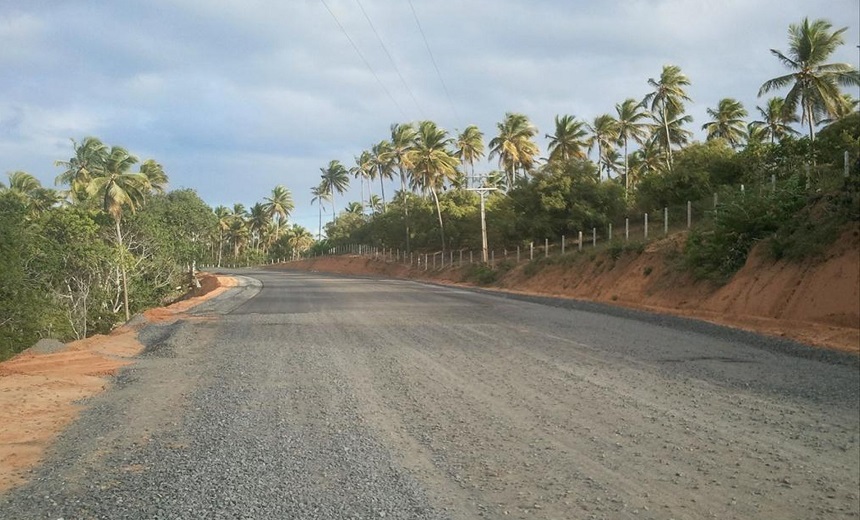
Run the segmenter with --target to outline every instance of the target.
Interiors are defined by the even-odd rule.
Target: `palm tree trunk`
[[[439,200],[436,192],[435,187],[431,187],[431,192],[433,196],[437,211],[438,220],[440,225],[440,231],[442,243],[442,248],[443,258],[446,249],[445,246],[445,241],[444,228],[441,214],[441,210]]]
[[[318,241],[321,241],[321,231],[322,223],[321,225],[322,220],[321,215],[322,210],[322,206],[321,201],[320,201],[318,209],[319,218],[318,237]]]
[[[625,200],[627,200],[629,195],[629,173],[628,150],[628,140],[626,136],[624,138],[624,155],[625,177]]]
[[[130,320],[130,314],[128,298],[127,277],[126,269],[124,263],[124,250],[120,223],[120,219],[116,217],[115,221],[117,240],[120,256],[120,261],[121,275],[123,290],[123,300],[125,311],[126,321]]]
[[[667,167],[669,171],[671,171],[672,165],[672,160],[671,141],[669,131],[668,122],[666,114],[665,100],[661,106],[662,118],[664,123],[665,139],[666,137]]]
[[[383,176],[381,171],[380,170],[379,175],[381,190],[382,202],[382,206],[383,212],[385,212],[386,204],[385,194],[384,187],[384,182]]]

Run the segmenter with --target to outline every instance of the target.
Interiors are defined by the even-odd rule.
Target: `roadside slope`
[[[51,348],[31,348],[0,364],[0,492],[24,481],[28,470],[38,463],[59,432],[74,420],[83,408],[81,400],[94,396],[109,386],[111,377],[121,368],[134,362],[133,358],[145,349],[137,338],[138,333],[147,323],[165,323],[182,318],[187,310],[222,293],[236,283],[231,277],[203,276],[202,288],[190,297],[167,307],[150,309],[106,335],[98,335],[66,344],[54,341]]]

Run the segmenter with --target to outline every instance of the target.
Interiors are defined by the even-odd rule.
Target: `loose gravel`
[[[136,364],[120,373],[110,391],[92,399],[82,417],[60,437],[50,456],[27,485],[0,496],[0,519],[286,518],[308,519],[447,518],[858,518],[860,512],[860,373],[850,360],[797,354],[790,345],[717,327],[672,323],[642,313],[624,316],[594,308],[569,308],[423,284],[292,273],[256,273],[262,284],[252,282],[199,311],[196,318],[143,328],[140,337],[147,349]]]

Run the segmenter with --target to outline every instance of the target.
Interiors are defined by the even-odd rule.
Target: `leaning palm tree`
[[[662,155],[666,163],[667,169],[671,171],[672,162],[669,158],[671,152],[671,146],[667,148],[667,143],[683,146],[689,142],[693,134],[683,126],[692,122],[692,116],[682,113],[675,113],[673,108],[663,112],[651,113],[650,116],[653,121],[651,135],[649,139],[663,151]]]
[[[506,173],[508,190],[512,187],[519,171],[526,172],[530,171],[538,155],[538,148],[533,138],[537,135],[537,129],[525,115],[516,113],[506,113],[504,120],[496,125],[500,133],[489,142],[490,151],[489,158],[498,157],[499,164]]]
[[[721,138],[727,141],[732,148],[737,148],[742,144],[747,134],[746,124],[744,118],[749,114],[740,102],[732,98],[724,98],[719,101],[716,109],[707,108],[707,114],[713,118],[713,120],[703,125],[702,129],[707,131],[707,140]]]
[[[456,153],[461,162],[464,173],[466,170],[467,163],[471,172],[471,176],[474,177],[474,162],[484,157],[484,143],[483,141],[484,135],[476,125],[469,125],[464,130],[457,138],[456,145],[457,149]],[[469,187],[469,182],[467,182],[465,187]]]
[[[79,144],[72,138],[74,156],[66,161],[55,161],[55,165],[66,169],[56,178],[55,183],[69,185],[69,195],[72,201],[78,202],[86,198],[87,186],[93,176],[97,175],[99,170],[105,162],[110,151],[109,147],[94,137],[86,137]]]
[[[799,134],[790,124],[800,121],[795,113],[784,110],[784,99],[777,97],[773,97],[768,100],[765,108],[758,106],[756,108],[763,119],[750,122],[749,127],[750,133],[758,132],[762,139],[769,139],[772,144],[788,136]]]
[[[666,153],[667,166],[671,171],[672,163],[672,133],[669,128],[669,123],[685,112],[684,101],[692,101],[684,88],[690,85],[689,79],[683,74],[678,66],[672,65],[664,65],[659,79],[649,78],[648,83],[653,89],[643,100],[643,104],[650,104],[650,109],[655,115],[655,119],[664,125],[663,131],[660,135],[664,140],[662,144]]]
[[[311,188],[312,199],[311,200],[311,204],[315,203],[318,205],[319,219],[318,240],[321,240],[322,218],[322,212],[324,211],[323,202],[330,200],[330,195],[323,183],[319,185]]]
[[[24,200],[28,198],[35,191],[42,188],[40,181],[32,175],[23,171],[16,171],[8,174],[8,186],[4,187],[0,182],[0,191],[4,191],[11,193]]]
[[[610,114],[603,114],[596,117],[592,124],[586,126],[592,134],[588,141],[588,146],[589,152],[596,147],[597,153],[598,177],[605,171],[609,176],[609,166],[604,160],[608,152],[613,149],[613,145],[618,141],[618,123]]]
[[[585,150],[587,147],[587,133],[584,122],[576,119],[573,115],[563,115],[561,116],[555,115],[555,134],[545,134],[549,141],[548,150],[549,154],[548,161],[553,162],[561,161],[565,162],[573,158],[584,159],[588,156]]]
[[[457,174],[458,157],[449,149],[453,142],[446,130],[440,129],[433,121],[422,121],[418,127],[415,147],[408,152],[408,159],[413,168],[414,181],[423,191],[428,191],[432,194],[437,211],[442,243],[442,251],[445,252],[445,241],[444,228],[438,194],[438,190],[443,188],[445,181],[449,181],[455,178]]]
[[[363,207],[365,203],[364,192],[364,186],[366,181],[370,188],[370,182],[375,176],[374,174],[373,157],[370,151],[364,149],[359,156],[355,157],[355,166],[350,169],[351,174],[360,181],[361,203]]]
[[[383,207],[381,199],[378,195],[372,194],[368,202],[371,213],[376,214],[383,212]],[[405,191],[404,193],[404,197],[407,196]]]
[[[632,139],[641,145],[647,137],[649,132],[650,124],[646,121],[648,118],[648,114],[643,108],[643,104],[632,98],[628,98],[620,104],[616,104],[615,108],[617,115],[617,131],[619,142],[623,146],[624,152],[624,175],[625,199],[629,196],[630,183],[629,182],[629,156],[628,147],[630,139]]]
[[[102,201],[102,209],[114,219],[119,255],[119,263],[121,274],[123,298],[126,320],[130,319],[127,278],[121,221],[124,209],[128,209],[133,213],[142,205],[151,187],[146,176],[140,173],[129,173],[130,167],[139,160],[124,148],[113,145],[102,164],[96,165],[89,170],[90,180],[86,187],[86,194]]]
[[[320,186],[331,196],[333,215],[336,215],[334,193],[343,194],[349,186],[349,174],[347,169],[337,160],[333,160],[324,168],[320,168],[321,173],[321,182]]]
[[[265,198],[263,207],[269,218],[276,222],[277,227],[280,228],[286,221],[294,209],[294,203],[290,191],[282,185],[278,185],[273,188],[270,196]]]
[[[665,165],[665,157],[660,145],[652,139],[644,141],[640,148],[631,154],[629,162],[629,174],[630,178],[629,185],[634,190],[642,178],[660,171]]]
[[[356,215],[362,215],[364,211],[363,203],[354,201],[347,204],[344,210],[344,213]]]
[[[789,50],[785,53],[771,48],[771,53],[793,72],[766,81],[759,90],[759,96],[771,91],[791,86],[785,98],[784,111],[795,114],[799,105],[801,112],[801,122],[807,125],[810,141],[814,142],[814,127],[823,119],[830,117],[837,117],[840,105],[840,86],[847,87],[860,85],[860,72],[847,63],[826,63],[835,50],[844,43],[843,35],[847,27],[831,32],[832,24],[826,20],[820,19],[812,21],[805,17],[801,24],[791,24],[788,31],[789,37]]]

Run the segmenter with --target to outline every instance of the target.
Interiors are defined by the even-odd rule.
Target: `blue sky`
[[[247,206],[264,198],[277,183],[290,188],[296,203],[293,220],[313,230],[318,217],[308,190],[319,182],[319,169],[335,158],[350,166],[360,151],[387,137],[391,123],[431,119],[452,132],[476,123],[490,138],[506,111],[527,113],[542,135],[551,132],[555,114],[571,114],[589,121],[628,97],[640,99],[648,92],[647,79],[658,76],[664,64],[677,64],[690,78],[692,128],[700,139],[706,111],[724,97],[738,98],[751,113],[766,100],[755,97],[763,81],[786,72],[768,49],[787,49],[787,27],[805,17],[829,19],[835,27],[848,27],[845,44],[832,60],[858,65],[860,6],[857,0],[617,0],[411,0],[440,73],[434,67],[408,1],[399,0],[325,0],[371,67],[367,68],[321,0],[193,0],[99,1],[3,0],[0,11],[0,173],[25,169],[50,186],[59,171],[53,161],[71,156],[71,139],[92,135],[164,164],[173,188],[192,187],[211,205],[241,202]],[[362,12],[362,7],[385,43],[392,63]],[[358,183],[338,202],[360,199]]]

